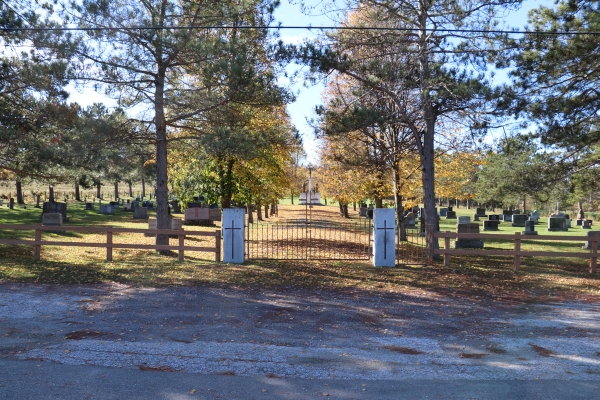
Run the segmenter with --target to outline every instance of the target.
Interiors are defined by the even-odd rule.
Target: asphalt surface
[[[527,304],[515,301],[451,297],[425,291],[377,295],[359,290],[243,289],[232,287],[198,287],[137,288],[124,285],[62,285],[0,284],[0,398],[21,399],[143,398],[172,399],[202,398],[247,399],[277,398],[288,399],[337,398],[343,399],[450,398],[600,399],[600,304],[587,302],[566,302]]]

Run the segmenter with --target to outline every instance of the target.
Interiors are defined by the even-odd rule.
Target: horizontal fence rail
[[[103,248],[107,249],[106,261],[112,261],[112,249],[137,249],[160,250],[169,250],[178,251],[179,261],[184,261],[184,251],[191,251],[215,253],[215,261],[220,263],[221,255],[221,234],[220,230],[209,232],[162,229],[123,228],[107,227],[63,226],[52,226],[8,224],[0,224],[0,230],[29,230],[35,232],[34,240],[20,239],[0,239],[0,244],[25,245],[32,245],[34,249],[34,259],[39,261],[42,246],[71,246],[82,247]],[[121,233],[162,234],[172,236],[177,236],[179,245],[134,244],[128,243],[113,243],[113,233]],[[106,243],[88,242],[73,242],[50,240],[42,240],[42,232],[45,231],[58,232],[56,231],[73,232],[106,233]],[[215,237],[215,247],[185,246],[185,236],[202,236]]]
[[[450,255],[489,255],[514,256],[514,269],[519,271],[520,265],[521,257],[546,256],[574,258],[586,258],[590,259],[590,272],[595,273],[597,268],[598,248],[598,243],[600,239],[600,234],[595,234],[588,236],[571,236],[523,235],[519,232],[512,234],[482,234],[458,233],[448,231],[435,233],[435,238],[444,238],[444,249],[435,249],[433,254],[444,255],[444,265],[450,265]],[[525,251],[521,250],[521,240],[529,241],[580,241],[589,242],[590,246],[590,252],[561,252],[539,251]],[[510,240],[514,242],[513,250],[481,249],[450,249],[450,238],[465,239]]]

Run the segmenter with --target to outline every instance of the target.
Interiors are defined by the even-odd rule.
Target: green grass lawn
[[[453,256],[451,266],[446,268],[439,260],[432,266],[403,266],[387,269],[374,268],[370,263],[335,261],[255,261],[240,265],[217,264],[211,261],[211,257],[201,253],[186,253],[186,261],[179,263],[176,256],[162,256],[153,251],[139,250],[114,250],[113,262],[106,262],[106,250],[93,248],[44,246],[41,261],[34,261],[32,246],[0,245],[0,282],[32,282],[65,284],[115,282],[144,286],[177,285],[221,285],[319,288],[358,289],[379,293],[418,290],[427,290],[452,295],[506,297],[524,301],[544,297],[600,296],[599,274],[589,274],[586,259],[570,259],[551,257],[523,257],[520,272],[512,271],[512,257],[494,256]],[[131,227],[146,228],[148,222],[133,220],[132,213],[116,211],[114,215],[101,215],[98,210],[86,211],[82,202],[68,202],[69,225]],[[0,224],[39,224],[41,211],[28,205],[26,209],[18,206],[12,211],[5,205],[0,208]],[[582,242],[524,242],[522,249],[565,251],[581,251]],[[510,223],[500,222],[500,231],[486,233],[485,248],[512,249],[512,242],[492,239],[495,233],[511,233],[525,229],[510,227]],[[44,233],[44,239],[105,242],[105,236],[97,234],[75,233]],[[573,228],[568,232],[546,232],[544,218],[538,228],[539,234],[578,236],[584,236],[586,231],[580,228]],[[33,238],[33,232],[0,230],[0,238]],[[440,230],[455,231],[456,220],[441,219]],[[117,234],[114,240],[153,241],[140,235],[120,238]],[[337,212],[337,206],[319,208],[319,212]],[[458,215],[472,215],[474,210],[456,209]],[[219,228],[189,227],[194,230],[214,230]]]

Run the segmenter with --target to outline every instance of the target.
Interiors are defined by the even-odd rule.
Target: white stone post
[[[374,211],[374,225],[373,230],[374,234],[373,249],[373,262],[376,267],[395,267],[395,245],[396,239],[395,210],[390,208],[376,208]]]
[[[244,262],[244,235],[245,229],[244,224],[245,214],[243,208],[224,208],[222,215],[223,259],[223,263],[235,263],[240,264]]]

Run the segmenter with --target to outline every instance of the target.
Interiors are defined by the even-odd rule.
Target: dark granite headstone
[[[525,222],[525,231],[522,232],[524,236],[525,235],[536,235],[538,234],[536,230],[535,232],[535,223],[533,220],[529,220]]]
[[[600,236],[600,231],[596,230],[592,231],[588,231],[587,234],[588,238],[593,235],[598,235]],[[584,249],[591,250],[591,240],[587,240],[589,241],[584,242],[584,246],[582,248]],[[598,247],[600,251],[600,243]],[[600,239],[600,237],[598,238]]]
[[[484,220],[483,223],[483,231],[495,231],[499,230],[499,220]]]
[[[548,220],[548,231],[568,231],[568,229],[566,223],[566,219],[563,217],[553,217],[551,216]]]
[[[460,238],[454,241],[456,249],[463,248],[483,248],[484,246],[483,240],[479,239],[464,238]],[[464,223],[459,225],[458,223],[456,233],[470,233],[479,234],[479,224],[473,223]]]
[[[86,202],[85,205],[85,210],[94,210],[94,203]]]
[[[526,222],[529,220],[529,216],[525,214],[515,214],[517,215],[512,215],[512,219],[513,219],[511,226],[514,227],[524,227],[526,226]]]
[[[446,214],[446,219],[456,219],[456,212],[454,211],[448,210]]]
[[[485,217],[486,215],[486,209],[484,208],[478,208],[480,207],[476,208],[476,215],[480,216],[481,217]]]
[[[14,208],[14,202],[15,204],[14,198],[10,198],[9,201],[9,209],[13,210]]]
[[[496,221],[500,222],[500,215],[496,214],[492,214],[488,215],[488,220],[491,221]]]
[[[59,213],[62,215],[63,219],[63,223],[68,222],[67,213],[67,205],[66,203],[54,202],[44,202],[42,206],[42,216],[46,213]]]

